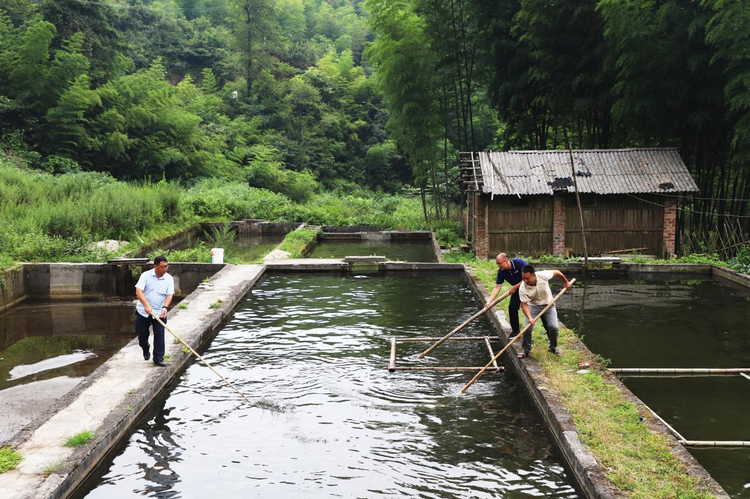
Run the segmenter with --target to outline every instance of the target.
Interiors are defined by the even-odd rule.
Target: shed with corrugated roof
[[[467,239],[477,251],[477,256],[483,259],[500,252],[529,255],[549,254],[562,255],[583,253],[583,242],[579,212],[575,197],[576,183],[579,194],[588,250],[591,255],[635,249],[642,253],[665,255],[674,254],[677,205],[677,199],[684,194],[699,191],[676,148],[640,148],[634,149],[583,150],[555,150],[498,152],[494,151],[460,153],[462,179],[467,193],[467,208],[464,219]]]

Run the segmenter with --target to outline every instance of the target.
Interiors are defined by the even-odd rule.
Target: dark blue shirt
[[[507,270],[498,270],[496,281],[496,285],[501,285],[505,280],[511,285],[517,284],[522,281],[521,274],[522,268],[528,265],[526,261],[520,258],[510,259],[511,267]]]

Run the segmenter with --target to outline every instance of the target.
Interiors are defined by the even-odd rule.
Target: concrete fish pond
[[[246,405],[201,364],[191,364],[172,391],[142,418],[115,457],[89,482],[80,497],[125,497],[133,494],[195,496],[208,495],[278,497],[398,497],[403,496],[488,497],[530,494],[545,497],[573,497],[577,496],[541,420],[518,382],[501,374],[488,375],[470,396],[456,397],[456,392],[467,379],[462,373],[401,373],[390,377],[381,369],[392,337],[432,336],[455,317],[472,313],[477,305],[461,273],[437,274],[361,276],[270,274],[253,290],[205,351],[205,359],[228,375],[254,402]],[[469,365],[488,358],[484,343],[462,342],[434,352],[440,364]],[[466,333],[475,337],[494,334],[486,318],[471,325]],[[414,356],[421,348],[404,346],[402,354]]]
[[[32,420],[35,414],[42,412],[81,382],[99,366],[132,339],[133,306],[129,303],[122,302],[46,301],[27,301],[0,313],[0,423],[0,442],[7,440]]]
[[[339,232],[324,231],[320,236],[316,245],[312,248],[307,256],[314,259],[331,258],[343,258],[347,256],[365,256],[374,255],[383,256],[392,261],[417,262],[435,262],[439,259],[440,249],[431,233],[426,231],[412,231],[406,232],[384,231]]]
[[[473,374],[464,371],[388,370],[398,337],[398,367],[464,367],[475,372],[507,343],[508,326],[501,309],[481,316],[461,330],[462,341],[449,341],[420,359],[419,354],[431,344],[413,340],[439,337],[478,311],[489,294],[477,276],[460,264],[377,261],[373,269],[358,271],[358,259],[306,259],[269,261],[262,265],[176,266],[181,288],[193,290],[171,313],[168,325],[251,400],[247,402],[179,343],[167,340],[167,367],[157,368],[144,361],[136,341],[129,342],[47,412],[6,443],[24,458],[15,468],[0,475],[0,489],[9,497],[129,497],[134,494],[158,497],[221,494],[226,496],[355,497],[395,496],[484,497],[542,496],[547,497],[614,497],[624,493],[609,477],[607,468],[588,446],[536,358],[518,359],[512,349],[463,396],[461,390]],[[714,497],[727,497],[718,485],[653,417],[645,413],[643,431],[657,434],[685,480]],[[88,274],[101,272],[93,266],[83,272],[50,270],[50,279],[65,276],[64,285],[44,286],[29,273],[25,289],[93,290]],[[66,445],[83,434],[87,439],[79,446]],[[623,395],[643,407],[622,384]]]
[[[638,274],[626,279],[607,279],[591,281],[575,288],[560,301],[560,316],[565,324],[577,330],[592,351],[610,360],[610,368],[750,368],[750,340],[747,333],[750,316],[750,289],[701,275],[658,276]],[[680,373],[620,374],[625,385],[687,440],[708,441],[749,441],[750,435],[750,379],[736,372],[716,375]],[[750,498],[750,447],[722,447],[689,447],[690,451],[733,498]]]

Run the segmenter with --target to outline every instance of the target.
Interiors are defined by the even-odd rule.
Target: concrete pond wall
[[[22,269],[25,297],[36,299],[99,299],[119,297],[127,298],[134,297],[134,287],[141,273],[151,268],[152,264],[142,266],[93,263],[46,263],[44,264],[24,264]],[[174,277],[176,296],[186,296],[196,289],[200,283],[222,269],[224,264],[174,263],[170,263],[169,273]]]
[[[135,339],[101,366],[81,384],[42,414],[8,443],[24,455],[24,461],[16,469],[0,475],[0,491],[13,491],[7,496],[15,498],[65,497],[75,490],[127,433],[137,420],[160,396],[192,360],[177,344],[167,341],[167,351],[172,357],[167,368],[157,369],[144,362],[136,362],[141,353]],[[211,339],[265,271],[337,271],[343,274],[350,271],[351,265],[343,260],[300,260],[276,260],[265,265],[232,265],[170,264],[170,272],[181,276],[181,290],[193,290],[183,301],[187,309],[171,311],[168,325],[196,350]],[[570,416],[555,393],[549,391],[540,366],[532,359],[521,361],[510,354],[511,364],[543,417],[568,466],[571,476],[586,497],[621,497],[625,495],[608,480],[607,471],[583,445]],[[120,286],[134,284],[137,273],[100,264],[38,264],[13,277],[26,285],[34,296],[71,296],[97,292],[101,295],[114,289],[109,278],[122,280]],[[722,489],[668,431],[616,377],[603,370],[605,381],[614,385],[637,406],[652,429],[667,438],[674,453],[700,482],[717,497],[727,497]],[[490,292],[461,264],[377,262],[378,273],[431,271],[464,272],[478,300],[485,302]],[[66,437],[86,429],[95,431],[94,441],[84,447],[73,449],[61,446]],[[501,310],[489,316],[502,342],[506,342],[510,328]],[[732,272],[707,266],[701,272],[730,280],[741,279],[750,287],[750,279]],[[42,471],[51,462],[63,462],[59,469],[51,473]],[[574,347],[593,357],[581,342]],[[213,274],[207,284],[197,287],[204,277]],[[560,269],[574,272],[575,266]]]

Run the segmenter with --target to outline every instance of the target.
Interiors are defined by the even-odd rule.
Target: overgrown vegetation
[[[419,197],[377,193],[361,189],[346,193],[339,191],[319,195],[308,202],[298,203],[281,194],[251,187],[244,183],[217,179],[203,179],[187,185],[170,182],[132,184],[118,181],[105,174],[91,172],[54,175],[11,164],[0,156],[0,222],[4,229],[0,233],[0,264],[7,268],[17,261],[102,261],[118,253],[135,250],[157,239],[181,231],[201,221],[224,221],[247,218],[260,218],[271,221],[306,222],[318,225],[376,225],[388,229],[426,230],[431,227],[421,214]],[[191,249],[170,252],[166,255],[173,261],[210,262],[210,244],[228,243],[234,236],[230,229],[216,228],[213,236],[216,241]],[[128,245],[114,253],[94,247],[93,243],[106,239],[130,241]],[[460,234],[460,224],[454,221],[440,221],[431,223],[447,234]],[[231,257],[226,258],[227,263],[242,263]]]
[[[92,431],[86,430],[69,437],[64,444],[65,447],[79,447],[87,444],[92,441],[95,435]]]
[[[288,233],[285,237],[280,246],[280,249],[289,253],[290,253],[290,258],[301,258],[304,256],[304,252],[308,245],[317,240],[322,231],[318,229],[308,228],[302,228]]]
[[[697,480],[688,475],[686,468],[672,454],[666,438],[652,432],[641,419],[636,407],[625,398],[616,386],[606,382],[595,367],[585,374],[577,374],[581,362],[592,362],[596,359],[586,358],[571,345],[577,340],[574,331],[561,327],[558,343],[563,351],[563,356],[556,356],[539,347],[547,341],[541,321],[533,328],[533,339],[537,347],[532,354],[540,364],[551,388],[557,392],[573,418],[581,439],[601,461],[608,470],[607,477],[630,497],[648,499],[659,497],[704,498],[712,497],[700,489]],[[490,289],[494,286],[497,269],[494,261],[474,261],[471,265],[480,280]],[[501,304],[507,316],[508,300]]]
[[[15,451],[10,447],[2,447],[0,450],[0,473],[3,473],[16,467],[22,460],[21,454]]]
[[[746,273],[750,273],[750,246],[743,246],[738,253],[734,258],[730,259],[728,263],[729,267],[740,272]]]

